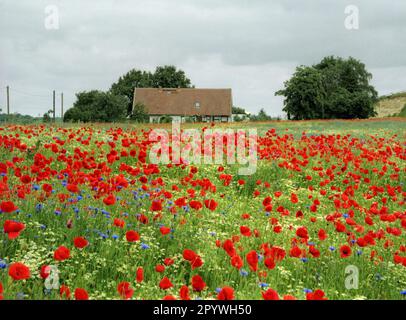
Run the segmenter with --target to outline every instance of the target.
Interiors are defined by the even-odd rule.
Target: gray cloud
[[[406,11],[406,2],[401,0],[388,1],[380,0],[324,1],[281,0],[275,1],[257,0],[246,1],[240,0],[226,1],[204,0],[104,0],[92,1],[68,0],[38,1],[20,0],[0,0],[0,106],[5,105],[4,86],[11,85],[12,111],[37,115],[50,109],[52,90],[64,91],[66,108],[73,104],[75,92],[91,89],[106,89],[122,74],[132,68],[153,70],[157,65],[174,64],[184,70],[197,87],[233,87],[234,103],[256,113],[262,106],[274,115],[282,114],[282,99],[273,95],[290,76],[297,64],[312,64],[327,55],[353,56],[364,61],[374,76],[373,83],[381,94],[406,90],[406,22],[404,18]],[[350,4],[358,5],[360,12],[360,30],[349,31],[344,28],[344,8]],[[45,8],[49,4],[58,5],[60,17],[60,29],[49,31],[44,28]]]

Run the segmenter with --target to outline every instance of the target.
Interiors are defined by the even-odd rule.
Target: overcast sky
[[[298,64],[314,64],[327,55],[352,56],[363,61],[374,76],[373,83],[380,94],[406,90],[406,0],[347,0],[248,0],[63,0],[0,0],[0,108],[6,105],[5,86],[9,85],[11,89],[11,111],[34,115],[42,114],[52,107],[52,89],[65,93],[65,109],[73,104],[76,92],[93,89],[107,90],[118,77],[133,68],[153,71],[157,65],[172,64],[184,70],[195,86],[205,88],[232,88],[234,104],[255,113],[263,106],[270,115],[282,115],[282,98],[274,96],[275,91],[281,89]],[[348,30],[343,23],[349,14],[344,13],[347,5],[356,5],[359,9],[359,30]],[[59,15],[59,29],[49,29],[54,11],[45,11],[48,5],[56,5]]]

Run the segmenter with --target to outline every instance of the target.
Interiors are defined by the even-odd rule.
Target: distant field
[[[378,114],[378,118],[388,117],[399,114],[402,109],[406,104],[406,93],[397,93],[399,94],[395,94],[387,96],[381,97],[380,100],[377,105],[376,110]]]

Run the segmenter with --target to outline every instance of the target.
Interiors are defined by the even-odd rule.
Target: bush
[[[73,107],[66,112],[64,116],[64,122],[79,122],[77,121],[86,122],[116,122],[125,119],[127,108],[127,98],[123,96],[119,96],[109,93],[108,93],[95,90],[87,92],[82,92],[77,94],[77,99]]]

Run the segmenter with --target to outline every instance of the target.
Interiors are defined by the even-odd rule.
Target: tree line
[[[352,119],[357,118],[364,119],[376,115],[374,107],[378,99],[378,94],[370,83],[372,76],[361,61],[352,58],[344,59],[339,57],[329,56],[313,66],[298,66],[290,79],[284,83],[284,88],[274,93],[278,96],[284,96],[284,110],[289,120],[332,119]],[[183,71],[178,69],[174,66],[159,66],[152,72],[133,69],[122,76],[106,91],[95,90],[76,93],[76,100],[72,108],[65,113],[63,121],[68,122],[117,122],[127,118],[139,122],[148,122],[147,112],[144,105],[136,105],[133,109],[134,88],[193,88],[191,81]],[[246,116],[250,121],[264,121],[273,119],[262,108],[258,114]],[[246,113],[243,108],[233,107],[233,114],[242,114]]]

